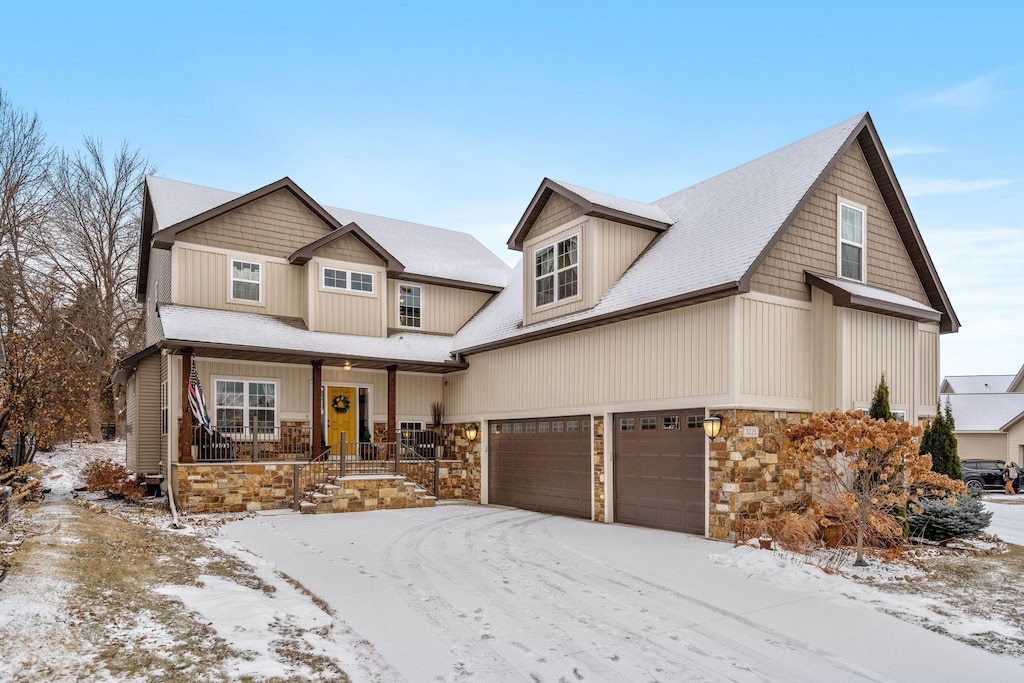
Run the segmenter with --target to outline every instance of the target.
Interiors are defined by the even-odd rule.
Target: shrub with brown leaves
[[[96,459],[89,462],[83,469],[82,474],[86,482],[86,486],[89,491],[104,491],[110,498],[123,498],[130,501],[135,502],[141,499],[145,492],[145,485],[136,480],[135,474],[122,465],[106,459]]]

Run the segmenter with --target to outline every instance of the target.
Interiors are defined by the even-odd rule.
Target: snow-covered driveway
[[[445,506],[430,509],[310,516],[269,514],[226,526],[222,534],[272,562],[330,604],[345,621],[377,651],[365,653],[368,671],[349,671],[354,680],[367,679],[421,681],[885,681],[1020,680],[1024,675],[1020,661],[993,655],[904,622],[844,597],[814,590],[786,590],[744,576],[739,570],[714,564],[707,555],[729,551],[730,546],[675,533],[596,523],[495,507]],[[381,657],[392,668],[380,671]]]

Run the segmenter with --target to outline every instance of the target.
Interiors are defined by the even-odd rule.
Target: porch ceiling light
[[[475,442],[478,435],[478,429],[475,425],[471,425],[466,427],[464,431],[466,439],[471,442]]]
[[[707,417],[703,420],[703,424],[704,432],[711,442],[720,434],[723,418],[721,414],[714,414]]]
[[[350,361],[346,361],[343,366],[343,370],[348,371],[352,370],[352,364]]]

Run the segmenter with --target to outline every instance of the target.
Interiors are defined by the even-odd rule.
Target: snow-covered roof
[[[968,375],[966,376],[948,376],[944,378],[943,389],[944,393],[968,394],[979,393],[1006,393],[1015,375]]]
[[[664,198],[654,203],[671,218],[673,225],[663,232],[591,309],[522,327],[522,265],[509,277],[509,286],[460,330],[455,339],[455,349],[461,351],[523,337],[545,330],[618,313],[638,306],[736,286],[742,280],[826,168],[866,118],[862,114],[743,165]]]
[[[943,406],[947,397],[950,401],[957,432],[966,431],[1000,431],[1024,412],[1024,394],[1016,393],[956,393],[943,396]]]
[[[348,210],[324,206],[325,210],[343,224],[354,222],[404,265],[406,273],[504,288],[510,270],[508,265],[475,238],[471,234]],[[164,230],[238,198],[241,194],[148,175],[146,181],[158,230]]]
[[[619,197],[574,185],[560,181],[552,180],[552,182],[571,192],[576,194],[596,207],[600,207],[649,219],[670,225],[674,222],[668,214],[657,204],[639,202]]]
[[[269,350],[339,358],[383,359],[413,363],[450,364],[454,361],[450,351],[452,337],[444,335],[402,332],[385,337],[376,337],[308,331],[300,319],[283,319],[279,317],[253,313],[209,309],[170,304],[163,304],[158,308],[166,339],[170,342],[189,342],[199,346],[206,344],[258,351]]]
[[[807,281],[822,287],[835,294],[842,294],[844,300],[842,305],[846,305],[880,311],[917,319],[938,321],[941,317],[941,313],[927,305],[891,291],[835,277],[806,273]]]

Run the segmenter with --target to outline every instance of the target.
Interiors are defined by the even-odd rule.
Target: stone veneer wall
[[[440,463],[439,480],[439,500],[458,499],[480,502],[481,490],[481,448],[480,435],[483,428],[480,423],[443,424],[442,439],[444,450],[444,460]],[[478,429],[477,440],[470,442],[465,435],[465,429],[472,425]]]
[[[779,457],[785,445],[787,427],[806,422],[809,413],[713,409],[709,412],[723,414],[723,423],[720,435],[709,445],[709,537],[719,540],[737,541],[744,522],[764,510],[770,514],[792,505],[806,503],[809,498],[809,478],[801,476],[796,488],[784,490],[779,481],[783,473],[780,468]],[[743,435],[743,427],[757,427],[757,437]]]
[[[175,465],[177,477],[177,499],[180,510],[185,513],[239,512],[289,508],[293,506],[295,465],[286,463],[266,464],[227,463],[221,464],[182,464]]]
[[[384,509],[398,509],[434,506],[433,498],[425,499],[413,488],[405,485],[407,479],[390,475],[364,478],[349,478],[338,480],[339,489],[328,498],[311,505],[307,504],[302,506],[302,513],[354,512]]]
[[[603,416],[593,416],[592,421],[594,497],[593,504],[593,520],[599,522],[606,522],[605,497],[605,455],[604,422]]]

